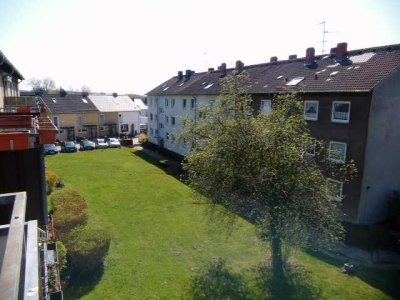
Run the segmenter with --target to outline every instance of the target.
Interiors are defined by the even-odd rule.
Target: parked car
[[[61,151],[64,152],[77,152],[77,148],[74,142],[70,141],[64,141],[63,143],[62,141]]]
[[[111,148],[117,148],[121,147],[120,141],[118,139],[114,138],[109,138],[108,142],[108,146]]]
[[[56,148],[55,144],[45,144],[43,145],[44,151],[44,153],[47,154],[57,154],[59,151],[57,147]]]
[[[95,139],[94,141],[96,145],[96,148],[100,149],[104,149],[109,147],[109,146],[105,139],[99,138]]]
[[[95,147],[95,143],[89,140],[82,140],[80,143],[80,150],[94,150],[96,146]]]

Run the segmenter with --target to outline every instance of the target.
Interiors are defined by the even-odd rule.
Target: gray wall
[[[362,185],[360,207],[358,217],[358,222],[362,224],[372,224],[384,220],[387,213],[387,202],[393,190],[400,189],[400,66],[396,70],[389,75],[380,83],[373,90],[368,127],[368,133]]]

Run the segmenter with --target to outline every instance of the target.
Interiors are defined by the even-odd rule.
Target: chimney
[[[276,56],[274,56],[270,58],[270,61],[271,63],[276,62],[278,61],[278,57]]]
[[[183,78],[183,72],[182,71],[178,71],[178,76],[177,77],[178,81],[181,81]]]
[[[336,55],[336,49],[338,48],[331,48],[330,51],[330,56],[333,57]]]
[[[192,73],[193,72],[189,69],[190,70],[186,70],[185,75],[185,81],[186,81],[190,80]]]
[[[82,95],[85,99],[86,98],[88,97],[89,93],[90,92],[84,91],[83,90]]]
[[[315,48],[311,47],[306,49],[306,55],[304,63],[304,66],[309,67],[307,68],[313,69],[317,67],[317,64],[315,60]]]
[[[214,71],[214,68],[208,68],[208,73],[210,73]]]
[[[347,43],[338,43],[337,46],[335,55],[337,59],[342,59],[347,56]]]
[[[290,54],[288,59],[291,60],[296,60],[297,59],[297,55],[295,54],[291,55]]]
[[[219,71],[220,70],[221,74],[220,78],[221,76],[221,78],[225,76],[226,76],[226,63],[222,63],[221,66],[218,67]]]
[[[113,92],[112,96],[115,98],[118,97],[118,93],[114,92]]]
[[[305,61],[309,63],[315,61],[315,48],[311,47],[306,49],[306,54]]]
[[[237,73],[241,73],[242,72],[244,67],[244,63],[239,60],[237,62],[236,60],[236,65],[235,69]]]

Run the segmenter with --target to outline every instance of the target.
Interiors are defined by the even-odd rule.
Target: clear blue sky
[[[316,24],[325,19],[328,29],[326,50],[341,42],[347,42],[350,49],[354,49],[400,43],[400,0],[316,1],[195,0],[148,0],[134,1],[108,0],[104,1],[74,0],[0,0],[0,48],[26,78],[48,76],[53,78],[59,87],[80,89],[81,85],[88,85],[94,91],[128,93],[145,93],[181,70],[190,69],[200,72],[209,67],[216,67],[225,61],[230,67],[240,58],[246,65],[267,62],[272,55],[284,59],[292,53],[304,57],[306,47],[314,46],[319,54],[321,50],[322,28]]]

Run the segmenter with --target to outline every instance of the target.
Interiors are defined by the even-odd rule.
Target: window
[[[349,123],[350,117],[350,102],[336,101],[335,100],[332,104],[332,113],[331,120],[332,122],[343,123]]]
[[[150,99],[149,103],[151,107],[153,104],[153,99],[150,98]]]
[[[327,178],[327,186],[328,192],[332,199],[333,200],[337,201],[341,201],[343,198],[343,182],[338,181],[330,178]]]
[[[60,126],[59,125],[59,117],[58,116],[54,116],[53,118],[53,122],[56,127]]]
[[[153,128],[150,128],[150,135],[153,136]]]
[[[175,125],[175,117],[171,117],[171,124],[174,125]]]
[[[172,98],[171,103],[172,109],[175,105],[175,99],[173,99]]]
[[[129,124],[122,124],[120,125],[121,131],[122,132],[128,132],[129,130]]]
[[[163,123],[159,123],[159,127],[160,129],[164,128],[164,124]]]
[[[285,84],[288,86],[295,86],[300,82],[305,79],[303,78],[305,77],[296,77],[294,78],[287,83]]]
[[[155,129],[155,135],[158,136],[158,129]]]
[[[161,107],[159,107],[159,112],[160,114],[163,113],[163,108]]]
[[[169,105],[169,99],[165,99],[165,106],[168,107]]]
[[[315,156],[316,146],[316,141],[314,140],[305,140],[303,143],[304,150],[304,154],[308,156],[314,157]]]
[[[166,139],[169,140],[169,133],[167,131],[166,135]]]
[[[183,99],[183,109],[185,109],[187,104],[187,100],[185,99]]]
[[[171,134],[171,139],[173,143],[175,141],[175,137],[174,134]]]
[[[194,109],[195,105],[195,99],[191,99],[191,109]]]
[[[304,116],[305,120],[309,120],[314,121],[318,120],[318,110],[319,102],[317,101],[304,101]]]
[[[329,159],[336,162],[340,163],[344,163],[346,158],[347,143],[332,141],[329,143]]]
[[[261,100],[261,114],[267,114],[271,109],[272,105],[272,101],[270,100]]]
[[[169,122],[169,117],[167,116],[165,116],[165,123],[168,124]]]
[[[78,126],[79,125],[83,125],[83,117],[82,116],[78,116],[77,119]]]
[[[151,122],[153,119],[153,115],[154,114],[150,113],[150,118]]]
[[[99,125],[101,126],[105,124],[105,115],[104,114],[100,114],[99,117]]]

